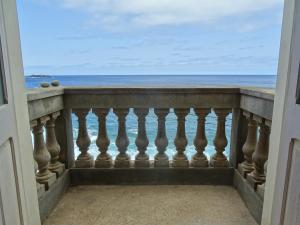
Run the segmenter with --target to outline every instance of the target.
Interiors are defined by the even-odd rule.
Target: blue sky
[[[283,3],[282,0],[166,0],[17,0],[25,74],[77,75],[120,74],[219,74],[276,74],[278,57]]]

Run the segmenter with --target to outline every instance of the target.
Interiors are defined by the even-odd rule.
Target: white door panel
[[[0,225],[40,225],[36,188],[36,182],[34,178],[32,147],[30,143],[30,137],[29,120],[27,110],[26,98],[24,92],[24,83],[22,63],[20,51],[19,35],[15,0],[0,0]]]
[[[297,82],[300,86],[300,73],[299,69],[300,57],[300,0],[285,0],[283,23],[281,38],[280,53],[278,71],[278,75],[272,122],[272,126],[270,140],[270,146],[268,162],[268,170],[262,219],[262,225],[300,225],[300,159],[300,105],[297,104]]]
[[[295,139],[291,145],[291,153],[290,151],[291,156],[289,162],[290,164],[288,172],[289,175],[287,179],[288,179],[288,185],[286,205],[284,224],[289,225],[300,225],[300,172],[299,174],[300,168],[300,141]]]
[[[6,141],[11,137],[13,136],[13,134],[12,123],[13,119],[11,115],[10,108],[7,106],[9,105],[4,105],[0,106],[0,144],[4,143]]]
[[[2,218],[2,223],[8,225],[22,225],[20,218],[24,217],[20,214],[21,210],[19,206],[20,200],[16,182],[18,177],[18,174],[16,168],[15,154],[13,146],[16,139],[16,126],[14,117],[13,94],[11,93],[9,63],[7,55],[8,51],[6,44],[6,37],[4,34],[4,18],[0,18],[0,25],[2,33],[0,33],[0,49],[1,47],[0,56],[0,78],[2,87],[0,94],[0,99],[8,99],[8,102],[2,101],[0,108],[0,193],[1,197],[0,201],[1,207],[3,213]],[[0,17],[3,17],[2,4],[0,6]],[[5,88],[6,92],[3,91]]]
[[[3,216],[2,221],[3,225],[21,225],[21,219],[17,193],[15,176],[16,170],[14,163],[14,150],[11,144],[10,139],[4,143],[4,144],[0,146],[0,171],[1,169],[0,178],[0,203],[2,207]],[[1,220],[0,223],[2,225]]]

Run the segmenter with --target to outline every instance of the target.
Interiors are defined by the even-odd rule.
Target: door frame
[[[4,81],[7,88],[8,97],[11,113],[11,122],[15,125],[14,134],[14,143],[13,150],[15,170],[15,177],[17,189],[17,193],[19,200],[19,205],[22,217],[21,219],[25,225],[39,225],[40,221],[36,183],[34,172],[33,147],[32,147],[30,131],[28,110],[27,103],[27,98],[25,92],[25,83],[21,51],[19,28],[18,22],[16,2],[15,0],[0,0],[0,13],[3,19],[2,23],[4,27],[0,30],[1,34],[1,39],[5,41],[2,44],[3,56],[6,60],[5,75]]]
[[[300,2],[297,0],[285,0],[284,5],[283,20],[281,36],[280,51],[278,69],[278,74],[275,94],[270,143],[267,173],[262,220],[262,225],[282,225],[285,211],[285,201],[287,194],[286,182],[289,176],[289,165],[291,154],[289,155],[291,143],[294,138],[300,140],[300,134],[299,130],[300,124],[300,120],[294,115],[298,115],[300,111],[300,106],[296,104],[296,93],[297,77],[299,72],[300,52]]]

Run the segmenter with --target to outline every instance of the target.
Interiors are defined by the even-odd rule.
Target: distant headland
[[[36,78],[40,78],[51,77],[50,75],[40,74],[31,74],[33,75],[28,75],[28,77]]]

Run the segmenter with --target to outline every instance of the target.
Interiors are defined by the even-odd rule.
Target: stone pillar
[[[91,142],[88,133],[86,123],[86,117],[91,109],[74,109],[73,111],[78,118],[78,125],[79,123],[78,132],[78,136],[76,142],[76,143],[79,148],[80,154],[77,158],[75,162],[75,167],[80,168],[88,168],[93,167],[94,163],[93,157],[88,153],[88,150]]]
[[[155,141],[155,144],[157,148],[158,153],[155,155],[154,166],[155,167],[169,167],[169,159],[167,155],[165,154],[166,148],[168,145],[168,139],[166,133],[166,128],[165,124],[166,120],[166,116],[168,115],[169,111],[169,109],[154,109],[154,111],[158,119],[158,123],[157,134]]]
[[[120,168],[126,168],[130,167],[130,158],[128,154],[126,153],[128,145],[129,145],[129,140],[127,136],[126,127],[126,117],[129,113],[129,109],[127,108],[116,108],[112,111],[117,115],[118,119],[118,134],[116,140],[116,145],[118,148],[119,153],[116,158],[115,163],[115,167]]]
[[[225,147],[227,146],[228,142],[226,137],[225,128],[226,116],[232,111],[229,109],[214,109],[214,111],[217,116],[217,126],[216,135],[214,140],[214,144],[216,152],[216,154],[212,156],[211,161],[211,165],[214,167],[228,167],[229,163],[225,155],[224,156]]]
[[[205,148],[207,145],[207,140],[205,132],[205,124],[206,116],[210,113],[210,109],[194,109],[195,112],[198,118],[197,128],[196,135],[194,139],[194,145],[197,151],[197,153],[193,156],[192,161],[192,163],[191,163],[193,167],[208,167],[208,162],[207,158],[204,154]]]
[[[55,123],[57,118],[60,114],[61,113],[57,112],[50,115],[50,119],[46,122],[46,146],[51,156],[51,158],[49,166],[49,170],[56,174],[57,178],[58,177],[63,173],[65,169],[65,165],[58,161],[60,152],[60,146],[57,141],[56,137],[55,128]]]
[[[246,178],[247,174],[253,171],[254,168],[253,167],[252,156],[255,150],[257,141],[257,124],[255,120],[253,120],[253,114],[246,112],[242,113],[244,114],[248,121],[248,128],[247,137],[242,149],[242,151],[244,156],[244,160],[238,167],[239,172]]]
[[[246,138],[248,130],[248,122],[243,114],[243,110],[239,108],[233,108],[232,111],[232,122],[230,136],[230,145],[229,162],[232,167],[236,169],[238,168],[239,163],[241,163],[244,159],[242,148],[245,142],[246,142]]]
[[[149,109],[134,109],[134,113],[137,115],[138,119],[138,134],[136,139],[135,142],[136,145],[139,153],[136,155],[135,162],[135,167],[149,167],[150,165],[149,157],[146,153],[147,147],[149,143],[149,141],[147,137],[146,130],[145,121],[146,123],[146,116],[148,115],[149,111]]]
[[[98,117],[98,123],[99,127],[98,132],[98,136],[96,142],[96,146],[97,144],[100,153],[95,161],[95,167],[98,168],[108,168],[112,166],[112,160],[111,156],[107,153],[110,142],[109,138],[107,134],[106,123],[106,118],[109,112],[109,109],[105,108],[97,108],[93,109],[93,113]]]
[[[254,168],[254,169],[247,177],[247,178],[254,188],[256,189],[257,185],[261,184],[265,182],[266,178],[264,167],[264,165],[268,158],[269,145],[270,129],[270,122],[265,120],[266,119],[255,118],[258,122],[260,127],[259,132],[259,137],[256,148],[254,152],[252,157]]]
[[[61,148],[60,154],[59,161],[63,163],[67,169],[74,167],[75,163],[74,148],[73,127],[72,122],[72,109],[68,109],[64,109],[60,111],[60,116],[56,119],[55,130],[57,140]]]
[[[173,160],[173,167],[188,167],[189,165],[188,159],[184,153],[185,149],[187,145],[188,141],[186,137],[185,130],[185,118],[188,114],[190,110],[188,109],[174,109],[174,111],[177,117],[177,131],[174,143],[175,144],[177,153],[174,155]]]
[[[34,158],[38,166],[38,169],[36,175],[36,179],[38,183],[43,184],[45,185],[45,189],[48,190],[50,186],[54,183],[56,179],[56,175],[49,170],[49,163],[51,158],[50,153],[49,153],[44,140],[43,132],[43,128],[46,122],[49,118],[50,117],[43,117],[39,119],[36,122],[33,127],[34,143]]]

